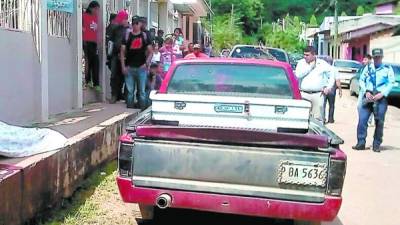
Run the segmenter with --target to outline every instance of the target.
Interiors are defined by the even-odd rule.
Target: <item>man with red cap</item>
[[[128,27],[129,29],[128,18],[128,13],[124,10],[120,10],[116,16],[111,26],[109,38],[108,49],[108,56],[112,59],[110,60],[111,68],[111,78],[110,76],[111,95],[112,95],[110,103],[114,103],[119,100],[123,98],[121,89],[122,89],[124,79],[121,68],[121,63],[119,58],[119,54],[124,37],[125,38]]]

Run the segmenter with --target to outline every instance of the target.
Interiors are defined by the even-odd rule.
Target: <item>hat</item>
[[[196,49],[196,48],[199,49],[201,48],[200,44],[194,44],[193,48]]]
[[[145,23],[147,23],[147,18],[145,17],[139,17],[140,21],[140,22]]]
[[[118,23],[122,23],[122,21],[128,19],[128,14],[125,10],[121,10],[121,12],[120,10],[116,16],[116,22]]]
[[[380,48],[376,48],[372,50],[372,56],[375,57],[383,56],[383,49]]]
[[[136,23],[140,22],[140,17],[136,15],[132,17],[132,23]]]

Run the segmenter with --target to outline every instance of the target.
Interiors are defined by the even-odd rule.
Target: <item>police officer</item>
[[[374,61],[374,70],[367,69],[369,67],[364,68],[359,80],[360,86],[360,93],[365,93],[362,99],[360,107],[358,108],[359,114],[359,118],[357,130],[357,144],[351,148],[355,150],[364,150],[366,141],[368,124],[368,120],[371,114],[374,113],[375,123],[375,129],[373,145],[373,152],[380,152],[380,146],[382,142],[384,123],[385,116],[388,105],[387,97],[391,90],[395,81],[393,69],[389,66],[382,63],[383,55],[383,50],[378,48],[372,50],[372,54]]]

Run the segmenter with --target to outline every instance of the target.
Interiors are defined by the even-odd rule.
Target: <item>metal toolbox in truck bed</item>
[[[152,103],[152,119],[160,121],[174,121],[179,123],[179,125],[203,126],[226,127],[246,129],[261,129],[268,130],[291,129],[308,130],[311,103],[305,100],[283,99],[277,99],[250,97],[227,96],[176,94],[165,94],[152,92],[150,96]]]

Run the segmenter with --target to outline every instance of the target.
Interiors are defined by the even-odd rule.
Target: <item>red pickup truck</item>
[[[311,104],[301,98],[297,81],[288,63],[264,60],[216,59],[178,61],[171,67],[159,91],[151,93],[152,107],[144,111],[133,121],[129,123],[125,134],[121,136],[118,152],[118,173],[117,182],[123,202],[138,203],[144,219],[152,219],[154,208],[179,208],[233,214],[289,219],[297,221],[329,221],[334,219],[338,213],[342,202],[341,194],[346,170],[346,156],[339,146],[344,141],[322,124],[309,116]]]

